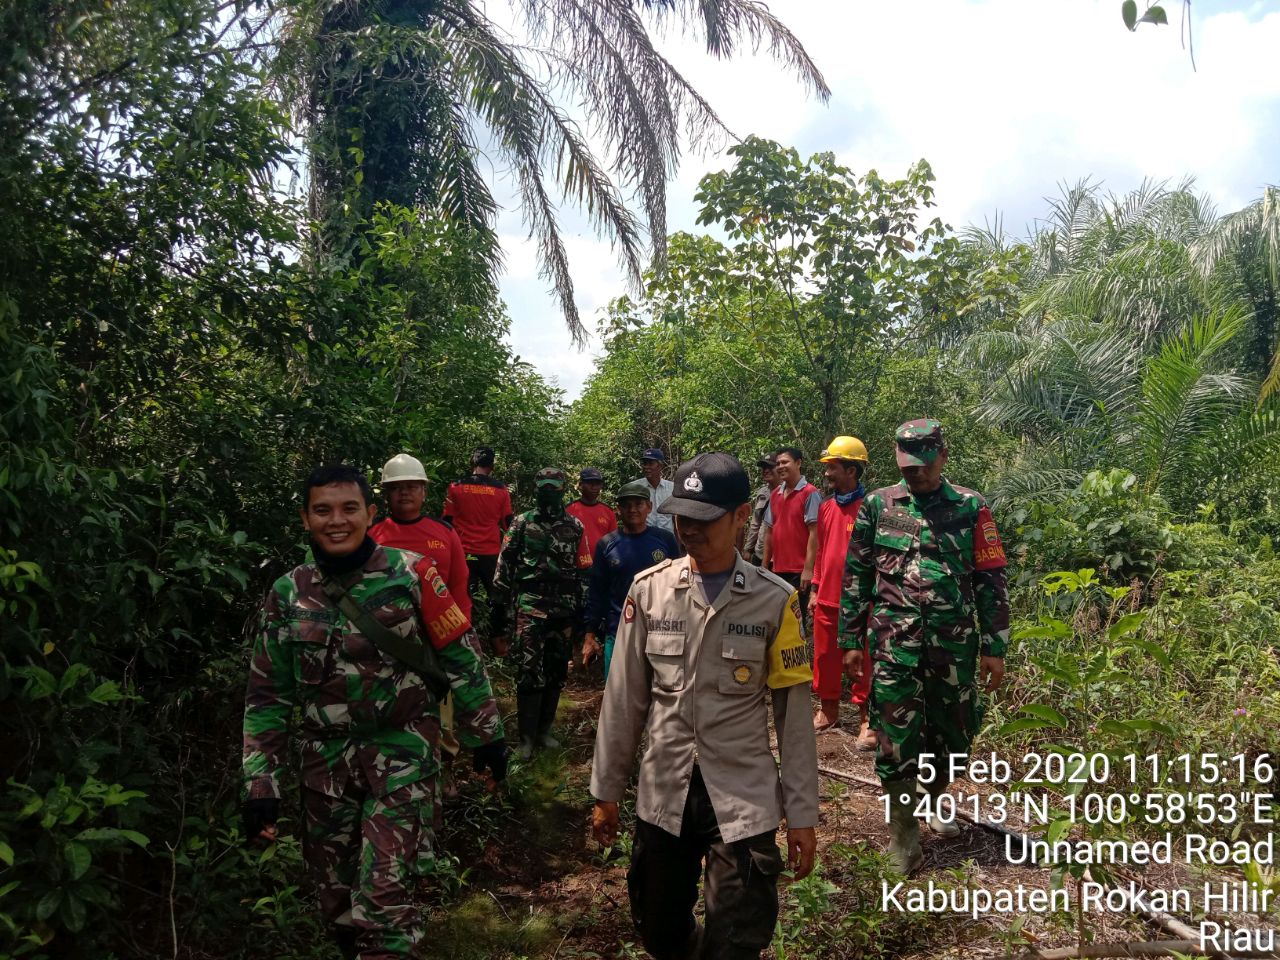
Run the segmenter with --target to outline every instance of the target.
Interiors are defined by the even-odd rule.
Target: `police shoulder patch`
[[[625,602],[623,610],[623,622],[630,623],[634,622],[636,614],[636,607],[634,602],[629,596]]]
[[[653,566],[636,573],[633,579],[633,583],[648,578],[670,566],[673,561],[673,558],[668,558]]]

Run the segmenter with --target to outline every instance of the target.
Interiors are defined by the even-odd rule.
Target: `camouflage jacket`
[[[576,623],[584,610],[587,582],[586,571],[592,563],[583,526],[578,519],[566,513],[551,517],[542,516],[536,509],[518,515],[505,535],[494,580],[493,603],[495,613],[501,622],[513,604],[518,610],[560,617],[572,617]]]
[[[356,768],[378,797],[433,775],[438,766],[439,711],[419,674],[376,648],[328,599],[322,590],[324,575],[309,562],[277,580],[262,603],[254,638],[243,725],[243,769],[248,797],[281,797],[280,774],[288,761],[288,741],[294,708],[300,710],[301,784],[330,796],[338,796]],[[407,637],[420,637],[420,579],[413,566],[421,559],[416,553],[377,546],[349,594],[386,626]],[[502,737],[502,724],[472,630],[436,652],[451,682],[458,736],[465,746],[474,747]]]
[[[878,657],[915,665],[926,632],[959,654],[978,644],[983,655],[1004,656],[1009,636],[1009,611],[1004,552],[988,507],[978,492],[949,484],[944,477],[940,491],[919,502],[903,483],[873,491],[864,499],[856,521],[847,556],[841,601],[839,646],[845,650],[860,647],[869,629]]]

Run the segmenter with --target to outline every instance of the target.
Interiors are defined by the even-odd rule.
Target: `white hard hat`
[[[383,465],[381,480],[382,484],[403,481],[421,481],[426,482],[428,478],[421,462],[410,454],[401,453],[394,456]]]

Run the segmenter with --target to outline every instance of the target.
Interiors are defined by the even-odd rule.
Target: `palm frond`
[[[645,5],[660,19],[673,14],[685,14],[685,23],[699,22],[701,26],[699,33],[709,53],[719,58],[728,58],[734,55],[743,39],[755,50],[767,43],[770,55],[785,65],[822,101],[829,99],[830,91],[820,71],[800,42],[784,24],[773,15],[765,4],[751,0],[668,0],[662,3]]]
[[[1184,473],[1194,467],[1200,450],[1240,411],[1249,396],[1247,383],[1233,373],[1217,372],[1215,368],[1223,353],[1244,327],[1245,315],[1238,311],[1196,318],[1179,334],[1170,338],[1147,365],[1142,377],[1142,396],[1135,415],[1143,455],[1145,479],[1150,487],[1158,489],[1168,473]]]

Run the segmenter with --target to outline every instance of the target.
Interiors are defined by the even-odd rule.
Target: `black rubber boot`
[[[533,755],[544,698],[544,689],[535,691],[519,692],[517,696],[517,722],[520,740],[520,744],[517,755],[522,760],[529,760]]]
[[[538,723],[536,743],[540,747],[546,749],[556,749],[560,747],[561,743],[549,734],[554,723],[561,690],[560,686],[548,686],[543,692]]]
[[[332,936],[344,960],[358,960],[359,950],[357,943],[358,931],[354,928],[346,926],[336,926],[331,928]]]

